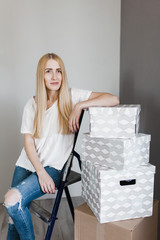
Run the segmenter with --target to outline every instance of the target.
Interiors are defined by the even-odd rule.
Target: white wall
[[[10,186],[12,176],[15,163],[23,145],[23,137],[20,133],[21,118],[24,105],[29,97],[35,94],[35,75],[37,63],[40,57],[47,52],[54,52],[61,56],[65,64],[68,76],[69,86],[100,91],[104,91],[119,95],[119,66],[120,44],[120,0],[61,0],[57,1],[53,0],[30,0],[26,1],[22,0],[2,0],[0,10],[0,71],[1,75],[0,96],[0,113],[1,111],[0,125],[0,201],[3,201],[3,195]],[[73,191],[74,196],[80,194],[80,190],[78,187],[78,191]],[[79,143],[78,149],[81,148]]]

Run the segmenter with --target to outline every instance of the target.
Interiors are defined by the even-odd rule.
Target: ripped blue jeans
[[[29,207],[32,200],[36,199],[41,196],[45,194],[41,190],[37,174],[18,166],[16,166],[14,173],[11,187],[14,191],[18,191],[21,197],[19,201],[13,205],[9,206],[5,203],[4,204],[8,213],[12,220],[9,221],[7,240],[35,240],[35,238],[32,221],[31,215],[29,211]],[[62,171],[64,170],[58,170],[51,167],[44,167],[47,172],[52,178],[54,182],[56,187],[58,187],[62,176]]]

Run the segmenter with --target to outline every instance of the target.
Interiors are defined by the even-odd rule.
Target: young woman
[[[60,181],[63,167],[71,151],[73,143],[74,133],[79,127],[79,119],[82,109],[88,108],[92,106],[113,106],[119,104],[118,98],[108,93],[100,93],[77,89],[69,89],[67,84],[66,73],[63,62],[60,57],[52,53],[43,56],[38,63],[37,72],[36,96],[31,98],[27,103],[24,108],[21,131],[24,135],[24,146],[17,162],[12,182],[11,189],[6,193],[4,203],[9,215],[9,224],[7,240],[35,240],[31,216],[29,210],[29,206],[31,201],[47,193],[55,193],[55,189],[58,185]]]

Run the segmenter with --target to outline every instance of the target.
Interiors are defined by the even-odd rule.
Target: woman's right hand
[[[46,171],[47,170],[43,169],[37,172],[37,173],[40,185],[42,192],[47,193],[49,193],[54,194],[55,192],[55,184],[53,180]]]
[[[38,156],[35,146],[35,142],[34,137],[30,134],[24,134],[24,145],[26,153],[31,162],[37,173],[41,189],[44,193],[55,193],[55,184],[51,177],[49,175],[46,171],[42,165],[42,164],[39,159]]]

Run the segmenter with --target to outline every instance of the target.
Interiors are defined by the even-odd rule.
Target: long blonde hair
[[[58,108],[59,132],[61,132],[61,134],[69,134],[68,122],[70,114],[72,110],[71,94],[70,93],[67,82],[67,78],[65,69],[64,64],[61,58],[57,55],[53,53],[48,53],[41,57],[41,58],[38,63],[36,77],[36,95],[35,99],[37,107],[36,106],[36,111],[34,121],[34,135],[32,135],[36,138],[40,138],[42,133],[43,127],[43,122],[44,116],[47,106],[47,92],[44,80],[45,67],[48,60],[52,59],[58,62],[62,71],[62,81],[61,86],[58,92],[58,100],[57,105],[58,103]]]

